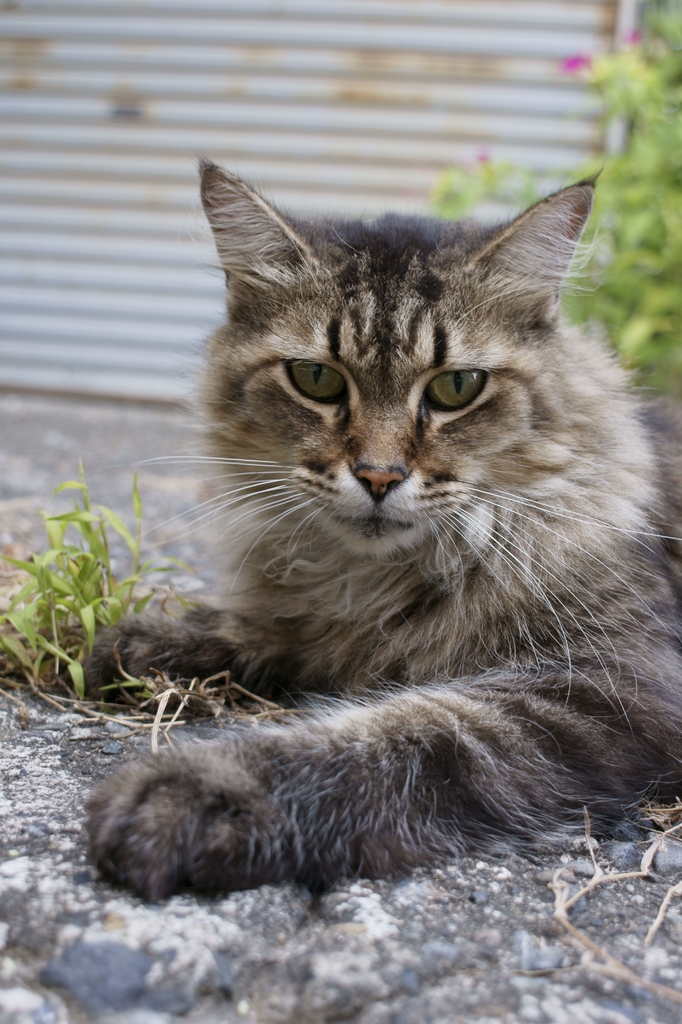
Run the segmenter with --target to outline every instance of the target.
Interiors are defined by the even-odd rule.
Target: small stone
[[[601,850],[619,871],[626,871],[637,870],[640,866],[643,850],[636,842],[614,842],[616,841],[602,844]]]
[[[236,1008],[237,1012],[240,1016],[247,1016],[249,1012],[249,1003],[245,1000],[240,1000],[237,1004]]]
[[[669,875],[677,873],[682,869],[682,842],[667,838],[663,845],[657,852],[654,858],[654,869],[662,875]]]
[[[58,1024],[59,1018],[57,1011],[54,1007],[44,1000],[43,1002],[31,1015],[32,1024]]]
[[[122,929],[127,926],[127,919],[118,914],[116,911],[109,911],[104,918],[103,926],[105,930],[110,931]]]
[[[511,854],[505,861],[505,864],[512,873],[517,874],[528,869],[530,865],[528,861],[515,854]]]
[[[107,742],[101,749],[101,752],[106,755],[118,755],[122,753],[124,749],[123,744],[119,741],[115,740]]]
[[[546,869],[536,873],[535,877],[535,881],[541,884],[545,884],[546,885],[553,881],[555,870],[553,869]]]
[[[42,836],[51,834],[53,830],[46,822],[39,821],[30,824],[27,828],[27,834],[29,838],[37,838]]]
[[[107,721],[105,725],[106,731],[114,735],[127,736],[131,731],[129,727],[113,721]]]
[[[558,947],[551,945],[542,946],[534,935],[524,930],[519,930],[514,933],[514,946],[518,953],[519,969],[526,971],[549,972],[562,966],[564,959],[564,951]]]
[[[0,1009],[5,1013],[31,1013],[39,1009],[42,1005],[44,1001],[40,995],[24,988],[17,987],[6,989],[0,989]]]
[[[576,877],[591,878],[594,874],[594,867],[592,863],[586,859],[577,859],[566,863],[566,868],[572,871]]]
[[[125,1010],[139,1003],[146,992],[144,980],[152,965],[152,960],[146,954],[136,951],[121,943],[111,942],[100,942],[88,943],[78,940],[59,957],[49,962],[40,974],[42,983],[49,986],[60,986],[66,989],[92,1014],[106,1010]]]
[[[153,1010],[160,1011],[182,1016],[188,1012],[194,1006],[195,1000],[188,992],[180,989],[158,989],[150,992],[142,998],[143,1004]]]
[[[475,904],[481,905],[487,902],[488,896],[486,892],[482,890],[473,890],[469,895],[469,901]]]
[[[215,968],[215,986],[218,992],[227,998],[231,998],[234,993],[235,983],[234,970],[231,961],[225,954],[213,951],[213,955]]]
[[[417,995],[420,989],[420,982],[417,974],[412,968],[405,968],[401,974],[401,982],[405,990],[411,995]]]
[[[100,737],[99,731],[90,727],[73,727],[69,734],[69,739],[79,741],[96,739]]]
[[[73,880],[76,885],[86,884],[93,880],[90,871],[86,870],[83,871],[75,872],[73,876]]]
[[[4,922],[0,922],[0,951],[6,946],[9,933],[9,925]]]
[[[442,966],[454,964],[459,958],[460,954],[460,950],[455,944],[440,940],[436,939],[425,942],[421,949],[422,957],[426,960],[428,964]]]

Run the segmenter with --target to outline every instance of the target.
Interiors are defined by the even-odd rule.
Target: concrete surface
[[[0,1024],[74,1024],[95,1020],[113,1024],[269,1022],[287,1024],[350,1021],[356,1024],[507,1024],[665,1024],[682,1021],[682,1003],[652,994],[642,986],[602,976],[584,962],[552,915],[553,897],[547,882],[563,863],[570,885],[581,886],[593,871],[584,839],[556,852],[494,860],[484,853],[393,881],[344,880],[318,899],[292,884],[212,898],[184,894],[152,906],[100,880],[87,860],[81,827],[84,801],[95,783],[148,745],[148,736],[127,736],[118,725],[96,726],[77,715],[59,713],[34,697],[0,690]],[[95,500],[128,509],[132,464],[154,456],[182,454],[190,448],[191,417],[177,410],[0,395],[0,546],[11,553],[44,544],[36,509],[46,503],[54,486],[74,473],[82,456]],[[642,977],[682,992],[682,915],[675,900],[652,946],[644,947],[643,939],[669,886],[682,876],[681,849],[671,844],[656,857],[653,878],[608,883],[577,903],[571,915],[574,924]],[[154,464],[139,467],[148,523],[160,524],[204,499],[198,467]],[[200,569],[200,580],[179,570],[175,585],[198,593],[211,592],[210,523],[190,534],[175,522],[147,535],[148,548],[185,558]],[[636,868],[647,842],[646,832],[626,823],[614,842],[601,844],[596,855],[607,870]],[[220,734],[216,725],[200,721],[175,734],[185,742]]]

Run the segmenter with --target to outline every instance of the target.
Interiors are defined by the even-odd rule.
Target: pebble
[[[477,904],[483,904],[487,902],[488,896],[486,892],[482,890],[474,890],[470,893],[469,898],[470,902]]]
[[[0,951],[6,946],[9,932],[9,925],[4,922],[0,922]]]
[[[639,868],[644,850],[645,849],[634,842],[613,842],[603,843],[601,850],[619,871],[627,871],[636,870]]]
[[[43,998],[38,994],[26,989],[19,987],[14,987],[7,989],[0,989],[0,1009],[6,1013],[32,1012],[39,1009],[44,1002]]]
[[[108,742],[101,748],[101,752],[106,755],[118,755],[122,753],[124,749],[124,745],[119,741],[114,740]]]
[[[69,739],[74,740],[89,740],[99,738],[100,734],[99,730],[89,727],[73,727],[69,734]]]
[[[129,727],[113,721],[107,721],[105,725],[106,731],[114,735],[124,736],[129,735],[130,731],[131,731]]]
[[[234,993],[235,981],[233,965],[227,956],[219,952],[214,951],[213,954],[215,969],[216,988],[221,994],[227,998],[231,998]]]
[[[401,974],[401,982],[405,990],[411,995],[417,995],[420,989],[420,982],[417,974],[412,968],[405,968]]]
[[[572,871],[576,877],[591,878],[594,874],[594,868],[592,863],[586,859],[578,859],[568,862],[565,866]]]
[[[673,839],[667,838],[664,844],[657,852],[654,858],[653,868],[662,875],[668,875],[679,873],[682,869],[682,843]]]
[[[551,945],[542,946],[534,935],[524,930],[519,930],[514,933],[514,946],[518,954],[518,962],[521,969],[527,971],[550,971],[562,966],[564,959],[564,951],[557,946]]]
[[[152,966],[152,960],[145,954],[131,949],[122,943],[112,942],[100,942],[88,943],[78,940],[61,955],[48,963],[39,976],[44,985],[63,987],[91,1013],[98,1013],[105,1010],[125,1010],[138,1004],[146,993],[145,978]]]
[[[455,944],[440,940],[435,939],[426,942],[422,947],[421,952],[425,960],[431,965],[435,964],[442,966],[453,964],[459,959],[460,953],[459,948]]]

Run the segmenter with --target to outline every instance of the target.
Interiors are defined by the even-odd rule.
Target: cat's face
[[[291,225],[238,181],[211,167],[204,172],[204,200],[228,277],[230,318],[227,327],[218,332],[211,345],[208,389],[215,450],[227,457],[260,460],[289,468],[260,471],[261,485],[272,479],[273,510],[288,477],[302,497],[300,515],[316,515],[318,522],[356,551],[379,554],[416,545],[427,533],[446,529],[453,509],[468,506],[469,529],[484,529],[471,496],[493,485],[509,488],[560,458],[560,445],[549,446],[538,434],[538,422],[550,415],[554,355],[545,342],[552,329],[558,284],[590,208],[591,186],[577,186],[518,221],[514,230],[493,231],[392,217],[373,224]],[[550,223],[560,240],[547,253],[546,238]]]

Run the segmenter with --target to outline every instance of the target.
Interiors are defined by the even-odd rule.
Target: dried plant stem
[[[669,888],[660,906],[656,917],[648,931],[644,942],[645,946],[650,945],[655,935],[663,921],[668,908],[674,896],[682,895],[682,882],[678,882],[677,884]]]
[[[171,695],[176,691],[170,687],[159,696],[159,703],[155,718],[153,723],[151,735],[151,750],[153,754],[158,754],[158,734],[162,717]]]
[[[249,691],[237,683],[232,680],[229,683],[230,688],[235,690],[242,695],[257,702],[270,709],[279,711],[282,710],[281,706]],[[206,680],[207,682],[211,680]]]
[[[603,975],[649,991],[653,994],[682,1004],[682,992],[649,980],[636,973],[601,947],[570,922],[567,917],[559,915],[555,910],[554,916],[570,935],[578,949],[582,949],[588,951],[588,956],[583,959],[583,964],[598,973]],[[598,957],[601,962],[595,962],[591,956]]]
[[[16,703],[26,710],[27,710],[25,704],[19,698],[12,695],[8,693],[3,689],[0,688],[0,695],[4,696],[7,699]]]
[[[555,897],[554,918],[565,930],[576,947],[584,952],[583,965],[602,975],[645,989],[653,994],[682,1004],[682,992],[649,980],[640,976],[586,935],[569,920],[568,911],[577,901],[602,883],[618,881],[630,878],[648,876],[656,853],[663,843],[663,836],[650,843],[642,858],[639,871],[608,874],[597,864],[591,844],[589,815],[584,808],[586,840],[594,868],[594,876],[571,897],[569,885],[562,877],[563,867],[557,870],[550,885]],[[682,882],[669,891],[659,910],[656,920],[649,930],[645,944],[650,942],[662,920],[675,890],[682,892]]]

